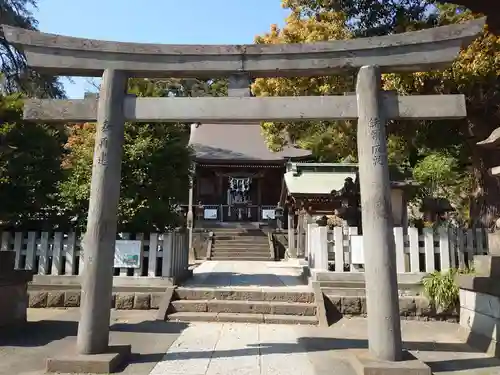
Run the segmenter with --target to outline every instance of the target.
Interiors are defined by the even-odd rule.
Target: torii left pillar
[[[131,346],[109,347],[110,317],[112,294],[114,256],[117,227],[117,215],[120,190],[121,168],[124,137],[124,103],[128,78],[124,71],[106,70],[103,76],[99,97],[97,130],[96,132],[87,228],[83,243],[83,252],[85,269],[83,273],[80,315],[77,338],[77,352],[80,356],[73,359],[48,359],[47,364],[47,372],[58,372],[111,373],[130,353]]]

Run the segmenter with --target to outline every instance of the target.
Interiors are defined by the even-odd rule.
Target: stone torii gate
[[[66,372],[96,372],[96,363],[108,362],[108,367],[116,364],[124,353],[118,353],[109,344],[109,325],[113,259],[117,222],[116,215],[119,196],[124,122],[225,122],[233,124],[263,121],[326,120],[358,120],[358,143],[364,242],[367,262],[366,276],[369,354],[354,356],[357,366],[367,373],[370,362],[381,361],[387,366],[411,366],[403,358],[398,301],[395,250],[391,213],[385,123],[392,119],[421,119],[462,118],[466,116],[465,100],[462,95],[399,96],[381,90],[381,73],[426,71],[448,66],[460,51],[483,30],[484,19],[462,24],[382,37],[306,44],[274,45],[174,45],[123,43],[75,38],[3,26],[3,31],[7,41],[24,51],[29,65],[43,73],[58,75],[103,77],[99,99],[67,100],[45,100],[29,99],[25,101],[24,119],[41,122],[54,121],[68,122],[97,121],[97,126],[88,221],[84,244],[85,271],[83,276],[81,310],[75,359],[48,359],[48,370]],[[247,82],[254,77],[270,77],[317,76],[339,74],[354,69],[359,70],[355,95],[310,97],[249,97],[236,94],[242,87],[234,87],[233,96],[224,98],[139,98],[127,96],[127,78],[132,77],[189,77],[206,78],[229,77],[232,82]],[[424,366],[424,374],[431,371]]]

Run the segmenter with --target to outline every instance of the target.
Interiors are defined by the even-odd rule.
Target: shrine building
[[[312,153],[308,150],[304,150],[291,146],[285,147],[281,152],[273,152],[268,149],[259,123],[249,123],[245,124],[192,124],[189,145],[194,149],[195,175],[193,182],[193,202],[194,210],[199,219],[203,216],[204,221],[227,222],[261,222],[274,217],[275,209],[279,202],[287,163],[291,161],[298,161],[307,159]]]

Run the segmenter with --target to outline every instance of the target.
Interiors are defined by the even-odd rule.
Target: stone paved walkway
[[[315,369],[307,354],[306,349],[298,343],[298,332],[289,326],[268,326],[260,325],[196,323],[187,328],[179,338],[171,347],[163,359],[155,367],[149,375],[272,375],[315,375]]]
[[[184,285],[189,286],[222,287],[290,287],[307,288],[306,282],[301,276],[303,269],[298,262],[287,262],[229,261],[206,261],[193,270],[194,277],[188,280]]]
[[[154,321],[154,311],[120,311],[112,310],[111,344],[132,344],[133,355],[130,364],[120,372],[125,375],[282,375],[355,375],[346,360],[351,349],[366,348],[366,318],[343,319],[329,328],[302,326],[262,325],[227,323],[198,323],[186,324]],[[78,309],[59,310],[55,309],[29,309],[29,316],[31,323],[26,329],[13,335],[6,335],[4,331],[0,332],[0,375],[43,375],[46,357],[66,354],[74,350]],[[464,343],[457,324],[441,322],[402,321],[404,347],[430,365],[435,375],[500,375],[500,360],[476,352]]]
[[[332,327],[324,328],[301,326],[202,323],[192,323],[172,345],[163,358],[148,375],[321,375],[356,375],[347,360],[351,349],[367,348],[366,335],[366,320],[362,318],[342,319]],[[500,360],[479,353],[464,344],[457,324],[441,322],[402,321],[404,346],[420,359],[430,365],[434,374],[447,375],[500,375]]]

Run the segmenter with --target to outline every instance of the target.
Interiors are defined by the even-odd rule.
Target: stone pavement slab
[[[293,326],[279,325],[274,326],[234,323],[193,323],[181,336],[168,351],[164,358],[153,370],[149,375],[274,375],[288,375],[292,374],[303,375],[314,375],[314,368],[305,350],[297,341],[297,333]],[[208,336],[207,340],[200,341],[200,332],[203,332],[203,336]],[[217,338],[215,344],[213,338]]]
[[[248,261],[206,261],[193,270],[193,277],[185,282],[183,286],[227,287],[285,287],[308,288],[305,281],[302,277],[303,268],[293,263],[284,262]]]
[[[477,351],[464,343],[465,338],[458,324],[445,322],[427,322],[407,320],[402,320],[402,335],[404,343],[403,347],[413,353],[416,357],[430,366],[433,374],[446,375],[500,375],[500,359],[491,357]],[[315,366],[317,375],[336,374],[324,366],[325,362],[324,357],[331,361],[332,357],[339,359],[345,358],[348,350],[352,348],[367,348],[368,344],[366,339],[367,325],[367,320],[363,318],[356,318],[348,319],[344,318],[329,328],[323,329],[302,326],[296,328],[300,336],[299,340],[306,348]]]

